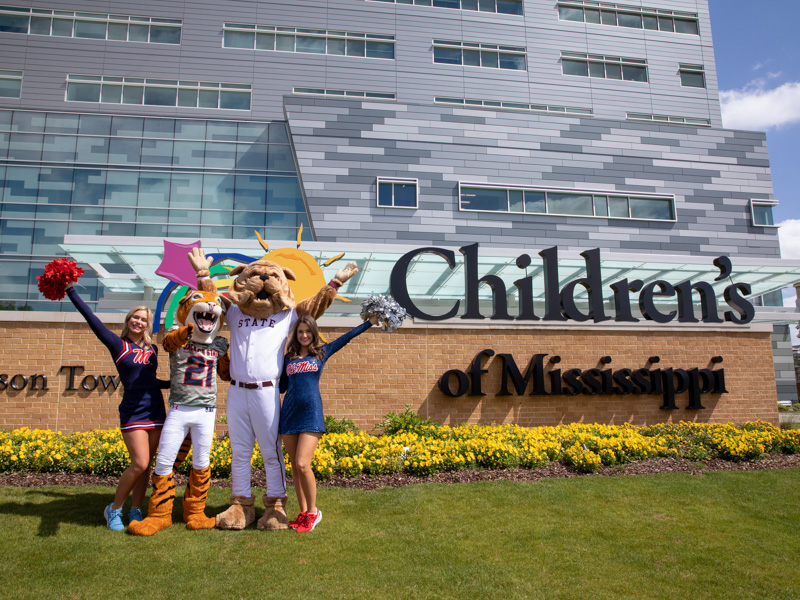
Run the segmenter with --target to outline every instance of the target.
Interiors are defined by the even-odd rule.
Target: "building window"
[[[6,32],[38,35],[121,41],[174,44],[180,44],[181,36],[182,20],[120,15],[32,8],[21,8],[2,6],[0,10],[0,32]]]
[[[698,15],[694,13],[654,8],[630,6],[596,2],[591,0],[570,0],[558,2],[559,19],[563,20],[615,26],[660,31],[699,35]]]
[[[751,218],[753,226],[770,227],[774,227],[775,225],[772,212],[772,208],[778,203],[773,201],[759,201],[753,200],[751,203]]]
[[[577,216],[666,221],[675,221],[674,197],[620,194],[604,192],[548,189],[541,188],[494,186],[464,183],[459,183],[460,210],[467,211],[495,212],[569,216]]]
[[[0,98],[20,98],[22,82],[23,71],[0,70]]]
[[[643,59],[618,57],[563,51],[562,55],[562,74],[599,78],[644,82],[648,82],[647,61]]]
[[[418,180],[414,179],[397,178],[377,177],[377,206],[387,208],[417,208],[418,188]]]
[[[704,65],[680,64],[679,69],[680,77],[682,86],[687,87],[706,88]]]
[[[638,113],[627,113],[627,119],[637,121],[647,121],[662,124],[675,124],[697,126],[710,127],[711,123],[710,119],[702,118],[676,116],[644,114]]]
[[[378,100],[388,100],[392,101],[396,100],[396,94],[392,93],[372,92],[316,88],[297,87],[293,88],[293,95],[304,95],[321,96],[337,98]]]
[[[146,78],[79,75],[69,74],[67,78],[66,101],[123,104],[242,110],[250,110],[251,94],[251,84],[220,83]]]
[[[374,0],[376,1],[401,4],[411,4],[435,7],[495,13],[517,15],[523,15],[523,4],[522,0]]]
[[[225,23],[223,33],[223,47],[256,50],[322,54],[385,59],[395,59],[395,39],[394,35],[359,33],[342,31],[249,24]]]
[[[589,108],[571,107],[551,105],[523,103],[506,101],[485,100],[442,97],[435,97],[433,102],[441,104],[455,105],[467,108],[482,108],[494,110],[501,110],[535,112],[545,112],[553,114],[587,116],[591,116],[594,112]]]
[[[526,53],[525,48],[521,47],[481,43],[438,40],[433,40],[434,59],[435,63],[517,70],[526,70]]]

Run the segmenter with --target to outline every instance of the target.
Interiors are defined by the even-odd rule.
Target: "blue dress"
[[[370,320],[365,322],[324,346],[324,359],[320,360],[310,356],[284,361],[284,366],[279,385],[280,392],[285,392],[280,415],[279,428],[280,434],[296,434],[304,432],[325,432],[323,409],[319,386],[320,378],[326,361],[351,340],[371,327]]]
[[[120,430],[125,431],[162,427],[166,417],[166,413],[161,389],[169,387],[169,382],[157,379],[157,349],[154,345],[149,347],[140,347],[127,338],[121,338],[106,327],[83,301],[73,287],[67,290],[68,297],[85,319],[97,337],[108,349],[116,365],[124,391],[122,401],[119,406]]]

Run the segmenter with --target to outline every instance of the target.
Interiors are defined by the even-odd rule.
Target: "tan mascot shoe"
[[[211,469],[210,466],[200,470],[192,468],[183,499],[183,518],[187,528],[191,530],[210,529],[214,528],[216,524],[216,519],[212,517],[207,517],[204,512],[206,501],[211,479],[210,474]]]
[[[136,535],[150,536],[172,525],[172,511],[175,494],[175,487],[173,473],[164,476],[152,475],[153,490],[148,505],[148,516],[144,520],[131,522],[127,531]]]
[[[255,521],[254,497],[234,496],[231,499],[231,506],[224,512],[216,516],[216,527],[220,529],[238,530],[244,529]]]
[[[257,527],[258,530],[277,530],[288,529],[288,521],[285,510],[288,498],[284,497],[273,498],[265,495],[263,498],[265,509],[264,515],[258,520]]]

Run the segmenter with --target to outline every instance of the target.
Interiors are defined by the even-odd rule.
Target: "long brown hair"
[[[318,326],[315,319],[309,315],[304,315],[299,317],[297,321],[292,328],[289,337],[286,350],[286,360],[291,360],[300,356],[301,345],[297,339],[297,329],[301,323],[306,324],[309,328],[312,334],[312,340],[308,347],[308,354],[318,360],[324,360],[324,350],[322,341],[319,334]]]
[[[129,322],[134,313],[141,310],[146,311],[147,315],[147,326],[143,333],[142,345],[146,347],[152,347],[152,342],[151,337],[153,325],[153,314],[147,306],[142,305],[133,308],[127,313],[120,337],[124,338],[129,336],[130,331],[129,328]]]

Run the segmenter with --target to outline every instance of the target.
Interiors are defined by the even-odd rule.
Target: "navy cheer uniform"
[[[161,389],[169,386],[169,382],[157,379],[157,349],[154,345],[146,348],[139,347],[127,338],[123,339],[111,331],[98,319],[73,288],[68,288],[67,294],[72,302],[85,319],[96,336],[108,349],[116,365],[124,391],[122,401],[119,406],[120,428],[123,432],[141,429],[151,429],[163,426],[166,416],[165,408]]]
[[[324,365],[328,358],[345,346],[348,342],[368,329],[373,324],[368,320],[324,346],[324,358],[319,360],[309,355],[285,361],[284,367],[280,382],[280,392],[286,391],[280,413],[280,434],[296,434],[304,432],[325,432],[323,409],[319,386],[320,379]]]

